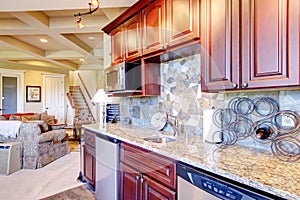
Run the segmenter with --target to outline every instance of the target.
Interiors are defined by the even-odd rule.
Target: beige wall
[[[43,73],[47,73],[49,72],[35,71],[26,71],[24,74],[24,89],[25,93],[24,100],[24,112],[43,112]],[[42,92],[41,98],[41,102],[26,102],[26,86],[41,86],[41,94]],[[65,77],[65,95],[68,91],[69,93],[69,84],[70,80],[68,72]],[[67,102],[67,98],[65,98],[65,106]]]
[[[42,89],[43,82],[43,78],[40,71],[26,71],[24,74],[24,89],[25,93],[24,102],[24,112],[41,112],[42,110],[42,104],[43,98],[41,102],[26,102],[26,86],[41,86]],[[42,90],[41,92],[43,92]]]

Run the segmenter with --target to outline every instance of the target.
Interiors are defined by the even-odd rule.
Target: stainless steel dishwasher
[[[118,200],[118,186],[119,180],[118,176],[119,166],[119,151],[120,141],[110,137],[104,135],[97,132],[96,137],[96,186],[95,191],[96,195],[96,199],[101,200]]]
[[[284,199],[273,195],[250,187],[230,180],[208,172],[193,167],[180,162],[177,165],[177,174],[178,192],[178,196],[177,200],[217,200],[221,199],[226,200],[266,200],[275,199],[277,200]]]

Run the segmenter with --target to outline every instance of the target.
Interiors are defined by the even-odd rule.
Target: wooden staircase
[[[80,109],[85,108],[83,109],[88,109],[89,113],[89,116],[93,116],[84,96],[79,86],[70,86],[69,91],[69,100],[73,102],[71,104],[73,108],[74,110],[75,108],[75,116],[78,116],[79,112]]]

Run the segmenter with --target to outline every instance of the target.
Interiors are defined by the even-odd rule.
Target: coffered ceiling
[[[77,0],[77,2],[73,0],[53,0],[49,1],[31,0],[22,1],[16,0],[10,0],[4,5],[0,5],[0,68],[19,69],[44,70],[61,70],[65,71],[83,69],[99,69],[103,68],[103,43],[107,42],[101,29],[104,26],[134,3],[136,1],[122,0],[100,0],[100,9],[91,15],[85,15],[81,17],[85,27],[79,29],[76,24],[77,18],[73,15],[79,12],[89,12],[88,1],[84,0]],[[47,43],[40,42],[40,39],[47,39]],[[121,7],[114,7],[117,5]]]

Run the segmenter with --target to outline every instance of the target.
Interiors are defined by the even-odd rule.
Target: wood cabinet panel
[[[137,147],[122,143],[120,151],[120,160],[129,166],[133,167],[138,171],[149,176],[154,179],[159,180],[160,183],[165,185],[171,188],[176,189],[176,164],[175,160],[159,155],[153,152],[138,148]]]
[[[140,187],[140,174],[131,168],[127,166],[122,163],[120,163],[120,186],[119,199],[124,200],[135,200],[140,199],[141,192]]]
[[[126,59],[126,60],[130,60],[134,58],[139,57],[142,55],[141,44],[141,14],[139,13],[133,17],[128,20],[124,25],[125,37]]]
[[[143,54],[146,54],[155,52],[160,50],[164,50],[165,37],[166,27],[165,22],[166,18],[165,13],[166,0],[156,0],[155,2],[151,4],[143,10],[142,11],[142,16],[143,38]]]
[[[96,168],[95,153],[95,149],[87,145],[84,145],[83,148],[84,159],[83,164],[83,168],[84,178],[94,189],[95,187],[95,173]]]
[[[142,190],[142,194],[143,200],[175,200],[176,198],[176,192],[172,190],[169,189],[148,177],[146,176],[144,176],[142,177],[143,181]]]
[[[90,147],[95,148],[95,133],[91,131],[87,130],[85,130],[84,133],[84,140],[85,144],[89,145]]]
[[[239,8],[239,0],[227,0],[223,1],[213,0],[203,0],[201,3],[201,13],[204,13],[202,17],[201,38],[201,85],[203,91],[217,91],[229,89],[234,89],[238,87],[239,75]]]
[[[169,46],[172,46],[182,44],[182,43],[192,41],[200,38],[200,14],[199,16],[200,8],[200,0],[171,0],[167,8],[168,37],[167,41]]]
[[[124,58],[124,54],[125,52],[123,48],[124,48],[123,31],[123,25],[120,25],[120,26],[111,31],[110,35],[111,37],[111,53],[112,65],[122,62]]]
[[[242,48],[243,52],[242,57],[242,78],[243,86],[247,88],[275,87],[284,86],[299,85],[299,33],[300,29],[299,24],[299,1],[291,0],[266,0],[262,1],[256,0],[244,0],[242,6],[243,19],[242,24]]]

